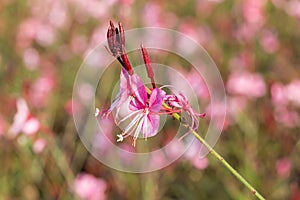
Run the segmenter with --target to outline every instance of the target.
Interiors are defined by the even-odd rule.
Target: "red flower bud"
[[[148,76],[151,80],[152,85],[154,89],[156,87],[154,79],[154,75],[153,70],[151,65],[149,56],[148,55],[147,51],[143,46],[141,43],[141,49],[145,65],[146,65],[146,68]]]

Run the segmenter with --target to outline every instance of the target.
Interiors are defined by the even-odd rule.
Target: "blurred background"
[[[227,93],[227,115],[222,134],[215,148],[250,182],[268,199],[300,199],[300,131],[299,120],[300,94],[300,0],[246,0],[242,1],[226,0],[148,1],[126,0],[110,0],[106,1],[94,0],[23,0],[0,0],[0,164],[0,199],[86,199],[90,200],[109,199],[255,199],[250,192],[211,156],[200,160],[190,153],[166,168],[159,171],[143,174],[122,173],[107,167],[92,157],[82,144],[76,132],[72,116],[72,95],[73,83],[78,69],[88,51],[105,40],[109,20],[116,22],[121,21],[126,29],[150,26],[162,27],[177,30],[190,36],[204,47],[216,63],[221,73]],[[187,69],[185,73],[192,81],[200,99],[207,99],[207,94],[199,89],[192,70]],[[172,134],[172,130],[165,130],[166,134]],[[116,133],[112,128],[111,134],[115,137]]]

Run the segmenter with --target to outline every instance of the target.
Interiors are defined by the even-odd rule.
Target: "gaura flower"
[[[199,124],[199,119],[197,118],[204,118],[206,115],[206,113],[197,113],[191,106],[188,101],[186,96],[184,94],[180,93],[176,95],[175,94],[167,95],[164,98],[164,102],[173,109],[180,109],[182,113],[183,111],[187,112],[191,119],[191,124],[188,126],[190,127],[194,130],[196,130],[198,128]]]
[[[118,138],[117,142],[121,142],[125,138],[133,134],[133,139],[134,139],[133,143],[134,147],[140,132],[142,133],[144,138],[155,136],[157,134],[159,125],[160,119],[159,113],[161,109],[163,100],[165,93],[163,90],[156,88],[151,91],[149,98],[148,97],[146,90],[144,85],[140,85],[135,93],[135,97],[131,100],[129,104],[129,108],[132,112],[126,117],[120,120],[118,123],[119,124],[123,122],[128,119],[134,117],[131,121],[126,127],[123,133],[118,135],[119,139]],[[141,82],[137,84],[143,84]]]
[[[142,86],[144,85],[137,74],[129,75],[129,73],[123,68],[121,69],[120,80],[120,90],[115,99],[110,107],[110,108],[103,112],[102,111],[102,116],[107,117],[114,109],[118,109],[123,103],[127,101],[127,99],[131,96],[136,96],[135,91]],[[98,116],[99,113],[96,108],[95,116]]]
[[[136,146],[136,141],[141,132],[145,139],[156,135],[157,134],[160,121],[160,115],[165,114],[170,115],[176,113],[180,114],[185,111],[191,118],[191,124],[188,124],[182,116],[180,120],[186,124],[190,129],[195,130],[199,127],[199,122],[198,117],[204,118],[205,114],[200,114],[194,111],[187,99],[186,96],[181,93],[174,93],[166,96],[166,92],[161,89],[168,88],[172,91],[172,87],[167,85],[157,88],[154,79],[154,75],[147,50],[141,44],[141,50],[148,76],[151,81],[152,87],[154,89],[148,89],[148,94],[145,86],[138,75],[133,72],[125,50],[125,40],[124,31],[120,22],[119,24],[119,28],[115,28],[111,21],[107,34],[107,37],[109,49],[113,56],[116,57],[122,66],[120,77],[120,90],[116,98],[113,102],[109,109],[101,113],[97,107],[96,109],[95,116],[101,115],[103,117],[107,117],[115,108],[117,117],[122,105],[129,99],[130,101],[128,106],[129,114],[115,123],[119,125],[125,121],[130,120],[123,133],[118,135],[117,143],[120,142],[130,135],[133,135],[133,145]],[[164,101],[166,103],[162,106]]]

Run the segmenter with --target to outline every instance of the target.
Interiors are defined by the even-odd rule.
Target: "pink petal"
[[[14,121],[12,125],[9,130],[9,132],[13,135],[11,136],[16,136],[22,129],[25,123],[27,118],[29,115],[29,110],[26,102],[23,98],[19,98],[21,99],[18,99],[16,103],[17,103],[17,112],[14,117]]]
[[[28,120],[27,120],[23,127],[23,130],[24,134],[28,135],[32,135],[36,133],[40,127],[40,123],[38,119],[36,118],[32,118]]]
[[[135,98],[131,100],[129,105],[129,109],[133,111],[139,110],[145,108],[145,105],[140,102],[137,98]]]
[[[47,143],[47,141],[45,139],[41,138],[38,139],[34,142],[33,147],[34,152],[38,154],[39,153],[41,153],[44,149]]]
[[[128,76],[130,76],[126,70],[122,68],[120,75],[120,93],[122,93],[124,91],[129,90],[130,92],[130,79],[129,81],[130,77]]]
[[[165,92],[160,89],[155,88],[151,93],[149,103],[149,107],[152,112],[159,112],[161,108],[163,99],[165,95]]]
[[[134,74],[131,77],[131,85],[132,91],[134,94],[136,98],[141,104],[145,106],[146,104],[147,99],[147,95],[145,87],[143,83],[139,77],[138,75]]]
[[[142,132],[145,138],[147,137],[151,137],[156,135],[157,134],[160,120],[160,116],[155,114],[155,115],[150,114],[145,116],[143,124]]]

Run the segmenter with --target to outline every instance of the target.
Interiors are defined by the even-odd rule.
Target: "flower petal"
[[[163,90],[156,88],[152,90],[149,101],[149,109],[153,112],[159,112],[161,108],[164,96],[165,96],[165,92]]]
[[[135,97],[140,103],[140,104],[145,106],[146,104],[147,99],[147,95],[145,87],[139,76],[135,74],[134,73],[131,77],[131,86],[132,92],[133,92]]]
[[[142,132],[145,138],[155,136],[157,134],[160,120],[160,116],[156,114],[148,114],[147,116],[146,114],[144,118]]]

